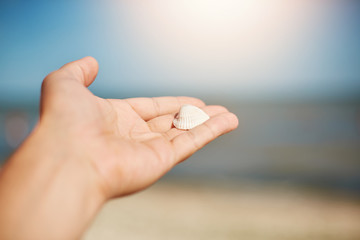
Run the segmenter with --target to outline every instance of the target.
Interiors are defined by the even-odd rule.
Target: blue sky
[[[98,77],[91,90],[103,96],[119,97],[130,96],[174,95],[217,96],[236,99],[269,99],[346,98],[360,96],[360,2],[353,0],[331,0],[327,1],[315,0],[292,1],[276,0],[272,1],[254,0],[196,0],[110,1],[46,1],[2,0],[0,4],[0,102],[14,102],[37,101],[41,82],[47,74],[69,61],[89,55],[93,56],[99,61],[100,69]]]

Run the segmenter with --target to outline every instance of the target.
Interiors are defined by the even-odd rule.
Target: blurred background
[[[48,1],[2,0],[0,4],[0,163],[4,162],[29,133],[38,119],[38,103],[42,78],[65,63],[89,55],[98,59],[100,70],[97,79],[90,88],[94,94],[107,98],[122,98],[143,96],[184,95],[202,98],[207,104],[223,104],[239,116],[239,129],[214,141],[185,162],[176,167],[153,187],[137,195],[113,201],[106,206],[83,239],[235,239],[360,239],[360,1],[354,0],[159,0]]]

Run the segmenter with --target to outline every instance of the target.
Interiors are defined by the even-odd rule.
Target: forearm
[[[65,139],[60,136],[50,136],[42,133],[46,130],[42,127],[38,127],[8,161],[0,174],[0,239],[75,239],[79,238],[104,201],[102,194],[97,186],[97,177],[92,169],[88,169],[91,165],[85,162],[84,156],[80,151],[76,153],[75,148]]]

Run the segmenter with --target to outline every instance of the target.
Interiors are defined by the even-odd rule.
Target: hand
[[[0,239],[79,239],[104,202],[111,198],[132,193],[147,187],[158,179],[175,165],[188,157],[207,143],[219,136],[236,128],[238,123],[236,116],[220,106],[207,106],[198,99],[186,97],[136,98],[123,100],[113,99],[103,99],[93,95],[87,88],[95,79],[98,69],[97,61],[89,56],[80,60],[65,65],[45,78],[42,87],[40,119],[39,123],[31,134],[7,162],[0,174]],[[182,104],[192,104],[200,107],[212,117],[207,122],[189,131],[178,130],[172,127],[172,120]]]
[[[238,123],[236,116],[220,106],[207,106],[199,99],[184,97],[136,98],[120,100],[116,99],[104,99],[94,96],[87,88],[95,79],[98,69],[97,61],[90,57],[67,64],[46,77],[43,83],[41,105],[41,122],[45,122],[72,142],[74,147],[89,158],[88,162],[99,176],[100,184],[106,197],[120,196],[140,190],[150,185],[174,166],[188,157],[207,143],[221,135],[236,128]],[[200,107],[211,116],[210,120],[198,127],[189,131],[178,130],[172,127],[172,120],[183,104],[191,104]]]

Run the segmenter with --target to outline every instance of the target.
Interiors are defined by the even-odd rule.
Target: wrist
[[[50,129],[45,125],[39,124],[18,150],[13,155],[5,166],[0,178],[0,228],[0,239],[8,239],[1,235],[7,233],[17,239],[26,239],[30,237],[34,239],[74,239],[80,236],[105,201],[104,194],[100,191],[98,177],[92,168],[90,162],[77,146],[72,143],[71,139],[66,139],[66,135]],[[62,225],[61,232],[57,230],[59,225]],[[21,231],[16,230],[20,225]]]
[[[36,146],[40,147],[41,155],[38,159],[39,163],[45,164],[45,162],[53,167],[51,169],[59,174],[63,174],[59,169],[64,168],[64,172],[67,177],[72,179],[72,182],[83,182],[84,185],[88,185],[91,190],[91,195],[96,195],[100,205],[106,200],[106,196],[103,191],[99,175],[96,169],[92,163],[94,156],[90,155],[89,150],[89,146],[86,142],[86,138],[81,138],[79,134],[63,131],[61,127],[52,126],[43,122],[36,126],[33,132],[33,139],[30,140],[34,146],[29,147],[32,148],[36,148]]]
[[[33,139],[33,146],[29,148],[35,148],[38,146],[41,153],[38,159],[39,165],[47,165],[49,171],[54,175],[58,175],[58,178],[68,185],[70,189],[76,189],[76,192],[85,194],[89,198],[93,200],[93,205],[100,207],[106,200],[106,197],[102,190],[98,173],[92,163],[92,156],[88,152],[88,147],[85,141],[81,140],[80,136],[64,131],[59,127],[58,129],[43,122],[38,125],[34,130]],[[74,187],[78,184],[78,188]]]

